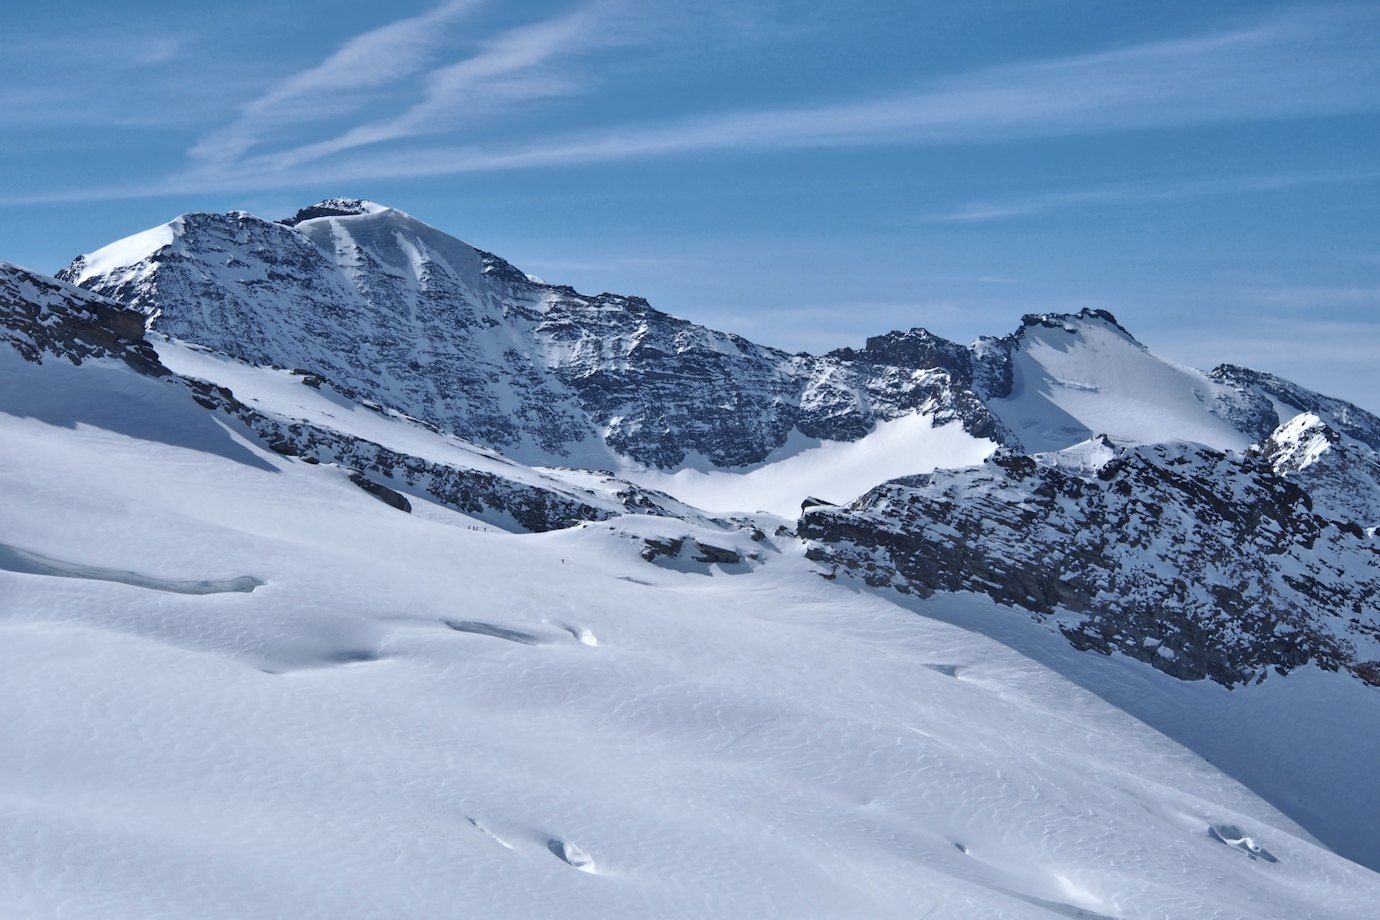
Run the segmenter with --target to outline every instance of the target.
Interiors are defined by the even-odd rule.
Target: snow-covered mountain
[[[157,330],[254,363],[300,368],[326,376],[369,398],[525,461],[609,468],[632,462],[666,470],[688,465],[739,467],[759,463],[785,446],[793,432],[806,439],[856,440],[880,421],[920,412],[937,424],[958,423],[979,439],[996,433],[1000,425],[943,368],[894,366],[788,354],[657,312],[640,298],[603,294],[591,296],[533,280],[499,257],[464,244],[399,211],[359,200],[332,199],[279,224],[246,214],[189,214],[78,259],[59,276],[146,312]]]
[[[0,768],[26,823],[10,846],[23,910],[119,916],[244,916],[235,892],[253,891],[255,915],[666,916],[915,916],[1093,916],[1366,917],[1380,892],[1378,877],[1320,847],[1380,868],[1380,801],[1360,794],[1380,753],[1380,453],[1380,418],[1261,372],[1225,365],[1205,374],[1156,358],[1106,311],[1025,316],[1016,332],[960,346],[918,328],[869,338],[863,348],[795,356],[659,313],[641,299],[548,285],[395,209],[334,198],[278,223],[243,214],[192,214],[77,259],[57,280],[3,264],[0,271],[0,534],[0,621],[18,658],[7,693],[39,755]],[[34,721],[26,706],[90,698],[145,739],[142,746],[78,720]],[[156,724],[134,702],[165,699]]]
[[[593,297],[531,279],[496,255],[475,249],[396,210],[354,199],[330,199],[277,223],[242,214],[190,214],[75,260],[63,277],[149,314],[154,329],[249,362],[281,367],[501,451],[511,460],[617,470],[625,479],[721,514],[765,508],[789,516],[808,495],[843,503],[892,478],[902,482],[867,494],[847,514],[866,512],[869,536],[841,511],[819,511],[804,521],[818,556],[864,570],[869,584],[981,591],[1044,616],[1058,606],[1085,619],[1063,631],[1078,644],[1140,656],[1175,675],[1235,681],[1312,660],[1367,676],[1377,668],[1362,639],[1374,625],[1371,543],[1362,529],[1375,526],[1380,421],[1361,410],[1262,373],[1224,365],[1208,375],[1155,357],[1106,311],[1028,315],[1014,334],[961,346],[919,328],[870,338],[862,349],[840,349],[821,356],[791,355],[661,314],[641,299],[604,294]],[[911,495],[905,511],[884,493],[916,487],[904,477],[979,464],[999,447],[1011,452],[985,466],[1004,482],[1028,466],[1027,453],[1054,454],[1094,438],[1118,448],[1188,442],[1205,450],[1138,450],[1096,469],[1064,473],[1061,460],[1039,465],[1027,487],[1046,493],[1047,513],[993,511],[988,492],[1008,493],[979,474],[939,477],[937,505]],[[1262,513],[1294,544],[1306,545],[1304,588],[1276,586],[1285,544],[1271,537],[1253,554]],[[1335,436],[1324,463],[1283,447],[1302,412]],[[1263,513],[1258,499],[1283,487],[1241,454],[1254,444],[1297,489]],[[1341,607],[1357,620],[1340,646],[1326,623]],[[1312,548],[1328,517],[1338,520],[1339,544]],[[901,561],[918,552],[935,556],[917,579]],[[536,530],[591,516],[564,508],[545,523]],[[1327,561],[1335,551],[1360,561],[1334,575]],[[972,531],[950,539],[951,519],[968,517]],[[1202,524],[1231,520],[1214,545]],[[396,455],[375,465],[383,472],[409,467]],[[407,484],[436,479],[435,471],[417,470]],[[1083,547],[1076,566],[1066,552],[1068,540]],[[855,552],[856,545],[883,550],[881,559]],[[1143,519],[1162,539],[1135,533]]]
[[[639,297],[584,293],[538,281],[492,253],[476,249],[400,211],[358,199],[329,199],[278,223],[245,214],[188,214],[74,260],[58,277],[145,312],[156,330],[256,364],[301,369],[519,460],[596,468],[741,469],[781,460],[826,442],[856,442],[895,419],[925,418],[931,427],[958,426],[974,439],[1025,451],[1059,450],[1101,433],[1122,444],[1187,439],[1220,449],[1242,450],[1302,411],[1312,411],[1372,449],[1380,448],[1380,421],[1361,410],[1258,372],[1224,366],[1207,375],[1154,357],[1105,311],[1026,316],[1016,333],[960,346],[919,328],[871,338],[862,349],[793,355],[660,313]]]
[[[399,916],[742,917],[1368,917],[1380,893],[1380,876],[1327,850],[1312,834],[1363,855],[1370,824],[1326,798],[1333,780],[1367,775],[1367,743],[1380,727],[1367,687],[1313,667],[1239,691],[1172,680],[1130,659],[1061,653],[1030,629],[1003,644],[943,620],[1017,624],[976,594],[933,597],[923,613],[819,576],[788,528],[701,519],[673,504],[546,534],[511,533],[431,499],[428,482],[410,491],[411,514],[359,487],[319,439],[350,436],[458,469],[485,463],[505,480],[556,475],[526,468],[315,380],[145,335],[128,310],[70,286],[5,265],[0,277],[0,439],[0,722],[6,726],[0,912],[12,917],[395,917]],[[1152,729],[1078,685],[1132,692]],[[1229,777],[1244,751],[1272,805]],[[1171,740],[1208,727],[1208,762]],[[1286,803],[1308,821],[1311,832],[1278,810]]]
[[[500,526],[536,533],[629,513],[651,513],[707,525],[710,518],[674,498],[607,475],[569,471],[539,471],[440,432],[433,427],[337,388],[314,375],[248,366],[198,346],[161,340],[156,350],[145,339],[143,315],[61,282],[0,262],[0,317],[5,338],[29,361],[63,357],[77,364],[88,358],[118,358],[138,372],[179,387],[202,408],[222,413],[273,451],[312,464],[326,463],[346,470],[360,487],[404,507],[406,492]]]

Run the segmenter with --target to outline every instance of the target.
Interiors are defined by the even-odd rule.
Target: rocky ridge
[[[403,453],[367,439],[257,408],[240,401],[230,389],[204,380],[180,376],[166,368],[144,334],[144,315],[72,285],[0,262],[0,336],[30,362],[39,363],[51,355],[79,365],[86,360],[119,359],[140,374],[165,378],[169,385],[181,387],[201,407],[231,416],[275,452],[313,464],[333,464],[349,470],[356,484],[401,509],[406,502],[398,492],[423,496],[464,514],[497,516],[505,522],[528,531],[548,531],[628,513],[657,514],[711,527],[716,521],[666,495],[609,477],[601,477],[599,490],[561,480],[555,473],[545,473],[505,460],[509,473],[439,463]],[[300,375],[304,385],[337,389],[317,375]],[[357,394],[336,390],[343,399],[357,399]]]
[[[1007,438],[1002,426],[967,388],[973,373],[958,359],[949,367],[899,349],[885,361],[876,354],[793,355],[661,313],[639,297],[579,294],[572,288],[535,281],[499,257],[460,242],[401,212],[354,199],[329,199],[280,224],[244,214],[192,214],[74,261],[60,276],[148,314],[154,329],[257,364],[307,368],[380,402],[521,460],[611,466],[621,457],[652,467],[672,469],[700,459],[715,467],[740,467],[762,462],[796,430],[810,439],[856,440],[882,421],[917,413],[960,423],[977,437]]]
[[[1354,522],[1373,530],[1380,525],[1380,453],[1333,428],[1312,412],[1303,412],[1280,426],[1256,448],[1277,473],[1305,489],[1318,512],[1334,519]]]
[[[1100,432],[1073,425],[1059,444],[1032,444],[1003,420],[1003,410],[1022,385],[1023,356],[1052,330],[1078,339],[1089,330],[1108,330],[1129,354],[1146,350],[1105,310],[1026,315],[1016,332],[962,346],[919,328],[869,338],[862,349],[842,348],[822,355],[792,354],[664,314],[637,296],[590,294],[534,279],[497,255],[468,245],[400,211],[360,199],[332,198],[274,222],[245,213],[191,213],[75,260],[58,276],[139,310],[164,334],[199,343],[256,365],[308,368],[368,398],[525,462],[612,469],[629,463],[657,469],[750,467],[776,455],[794,434],[821,441],[855,441],[889,420],[920,414],[1015,450],[1055,449]],[[1357,409],[1261,373],[1224,365],[1201,379],[1202,413],[1224,421],[1247,442],[1260,440],[1297,412],[1318,408],[1332,425],[1380,449],[1380,422]]]
[[[816,505],[803,511],[798,534],[812,543],[808,553],[832,577],[847,572],[871,586],[926,597],[941,591],[976,591],[1050,621],[1077,647],[1126,654],[1182,679],[1210,678],[1230,686],[1313,662],[1326,669],[1346,669],[1370,683],[1380,683],[1380,541],[1357,524],[1320,517],[1305,489],[1276,473],[1263,453],[1231,454],[1192,444],[1161,444],[1119,448],[1103,438],[1059,453],[1029,456],[1003,450],[975,469],[938,472],[884,483],[847,506]]]
[[[11,345],[28,361],[40,364],[45,354],[63,357],[79,366],[85,359],[118,358],[140,373],[159,375],[168,373],[145,340],[145,318],[143,314],[73,286],[5,262],[0,262],[0,338]]]

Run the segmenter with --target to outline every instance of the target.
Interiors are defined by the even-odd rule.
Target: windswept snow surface
[[[625,518],[537,536],[486,532],[401,513],[364,494],[330,465],[311,466],[268,452],[234,424],[189,402],[180,388],[103,362],[27,364],[3,348],[0,366],[0,535],[29,557],[173,582],[256,579],[253,593],[185,594],[115,581],[0,570],[0,916],[121,918],[676,917],[1024,918],[1079,917],[1367,918],[1380,900],[1380,876],[1336,856],[1221,771],[1041,664],[990,639],[817,577],[793,541],[651,518]],[[638,552],[648,534],[708,541],[760,557],[733,565],[644,562]],[[1279,860],[1271,864],[1213,837],[1210,828],[1231,827]]]
[[[1196,371],[1157,358],[1115,324],[1096,317],[1066,317],[1051,325],[1028,325],[1022,329],[1019,346],[1012,352],[1012,390],[1009,398],[989,400],[988,407],[1019,437],[1027,453],[1059,450],[1103,433],[1118,443],[1152,443],[1176,440],[1196,441],[1218,449],[1241,450],[1250,444],[1250,438],[1208,410],[1214,394],[1228,389]]]
[[[1380,822],[1380,799],[1370,793],[1380,752],[1380,713],[1375,689],[1344,673],[1327,672],[1310,665],[1284,676],[1273,675],[1260,684],[1229,689],[1213,681],[1166,680],[1160,672],[1120,654],[1105,656],[1077,651],[1054,629],[1032,628],[1027,616],[978,595],[940,595],[929,601],[903,601],[917,612],[987,635],[1051,668],[1182,743],[1274,803],[1337,851],[1368,866],[1380,866],[1380,836],[1372,831]]]

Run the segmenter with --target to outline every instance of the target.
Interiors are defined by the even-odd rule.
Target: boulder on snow
[[[658,556],[674,557],[679,555],[684,542],[684,538],[672,538],[644,537],[643,542],[643,547],[640,553],[643,559],[649,562],[654,561]]]
[[[697,540],[693,541],[696,552],[695,560],[704,563],[734,564],[742,562],[742,556],[736,551],[703,543]]]
[[[392,489],[368,479],[358,472],[352,472],[349,477],[351,482],[381,501],[396,509],[410,513],[412,509],[410,503],[403,495]]]

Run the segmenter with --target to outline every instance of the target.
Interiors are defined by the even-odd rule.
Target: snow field
[[[1154,356],[1129,337],[1098,319],[1068,319],[1070,329],[1026,326],[1020,347],[1012,351],[1013,387],[1009,398],[989,400],[989,408],[1019,437],[1027,453],[1060,450],[1102,433],[1119,443],[1152,443],[1177,440],[1193,441],[1220,449],[1245,449],[1251,439],[1208,410],[1207,404],[1222,387],[1200,372],[1172,364]]]
[[[627,470],[620,475],[645,487],[664,491],[689,504],[715,513],[761,512],[793,520],[799,515],[802,499],[813,496],[837,503],[847,503],[880,483],[893,478],[978,464],[993,452],[995,443],[971,436],[956,421],[935,427],[931,417],[919,414],[877,423],[873,431],[854,442],[810,442],[798,435],[780,451],[784,456],[747,471],[687,468],[671,473],[655,470]]]
[[[1199,758],[1040,664],[992,640],[817,577],[795,543],[635,516],[538,536],[482,532],[394,511],[356,488],[336,469],[303,465],[268,452],[167,385],[108,366],[31,365],[0,355],[0,532],[9,547],[88,572],[111,569],[165,582],[258,579],[253,593],[184,594],[116,581],[0,569],[0,914],[21,917],[819,917],[1368,917],[1380,894],[1377,876],[1322,849],[1270,806]],[[637,553],[649,535],[694,537],[762,553],[740,566],[646,564]],[[1210,825],[1233,825],[1280,860],[1267,865],[1210,837]]]

